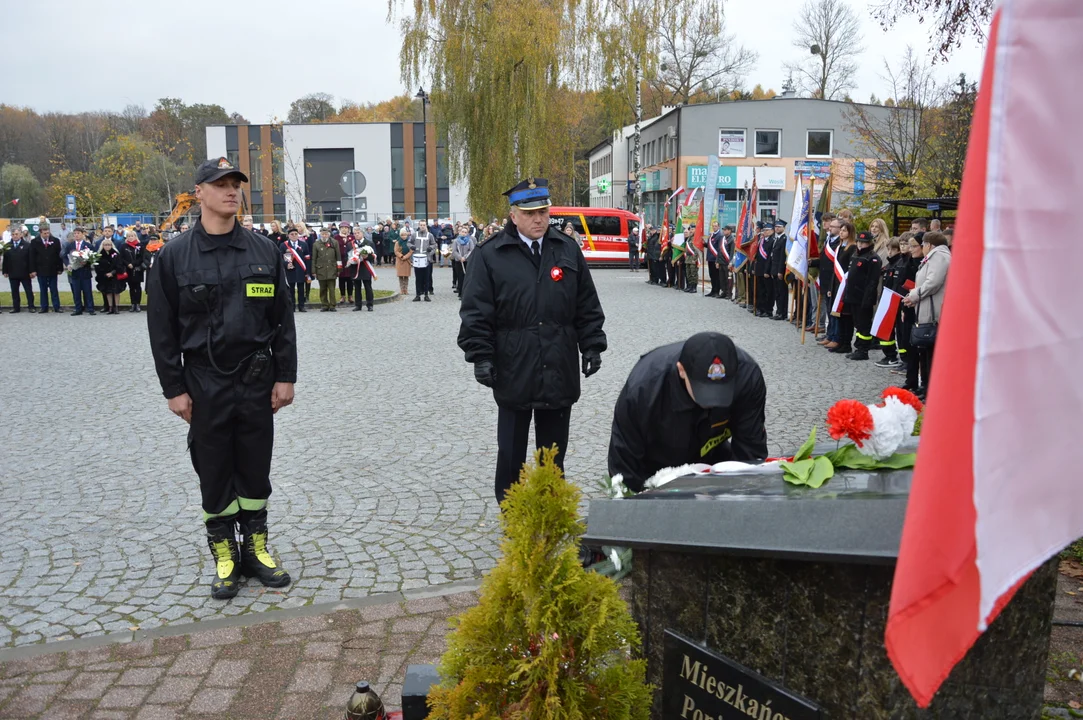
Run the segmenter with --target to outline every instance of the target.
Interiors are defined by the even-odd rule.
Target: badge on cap
[[[561,281],[564,274],[562,269],[558,267],[553,267],[550,273],[551,277],[554,281]]]
[[[234,169],[233,167],[227,159],[221,156],[218,163],[218,169]]]
[[[537,186],[534,181],[534,178],[529,178],[528,181],[528,189],[536,189]]]
[[[707,374],[708,379],[714,381],[724,380],[726,375],[725,367],[720,358],[716,356],[709,368]]]

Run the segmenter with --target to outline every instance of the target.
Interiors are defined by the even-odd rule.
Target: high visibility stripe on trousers
[[[870,341],[874,338],[870,335],[864,335],[859,331],[855,331],[858,339],[864,341]]]
[[[891,347],[897,345],[894,339],[886,341],[882,340],[879,343],[882,348],[887,347]]]

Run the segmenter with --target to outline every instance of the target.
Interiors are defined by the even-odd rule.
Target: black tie
[[[540,244],[538,240],[533,240],[531,243],[532,254],[532,258],[535,264],[538,265],[540,261]]]

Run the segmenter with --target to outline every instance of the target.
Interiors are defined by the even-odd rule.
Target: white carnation
[[[872,415],[874,425],[871,436],[857,449],[864,455],[882,460],[893,455],[908,436],[912,433],[917,417],[917,411],[893,397],[887,397],[883,407],[872,405],[868,406]]]

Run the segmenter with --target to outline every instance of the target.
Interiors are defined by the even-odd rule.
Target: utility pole
[[[640,170],[641,158],[640,154],[641,146],[642,98],[642,67],[640,55],[635,56],[635,120],[633,154],[634,189],[633,196],[633,213],[638,214],[642,205],[642,186],[640,178]]]
[[[425,215],[426,222],[429,217],[434,217],[435,208],[429,208],[428,203],[428,175],[427,152],[427,105],[429,102],[429,96],[423,88],[419,88],[419,92],[414,96],[422,101],[423,115],[423,149],[424,161],[423,165],[424,169],[424,185],[426,216]]]

